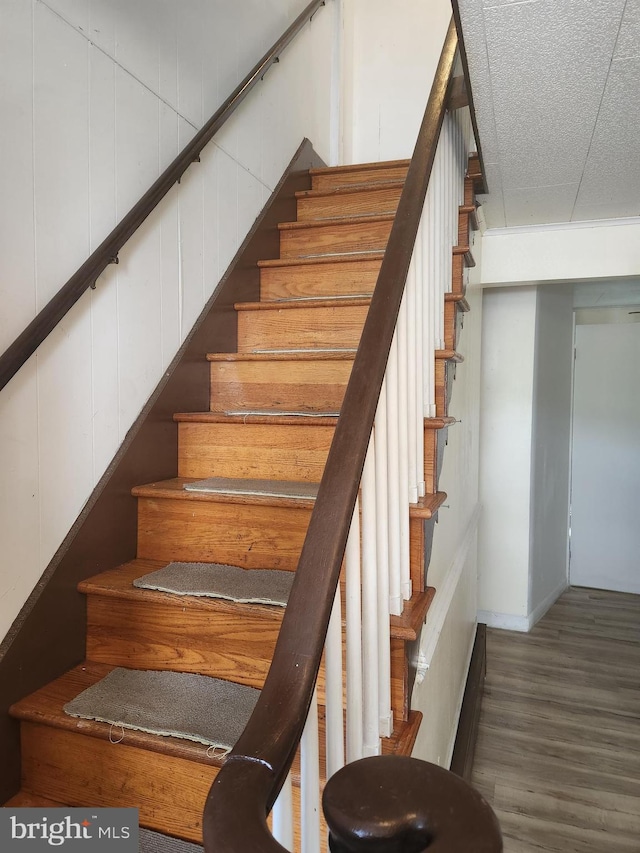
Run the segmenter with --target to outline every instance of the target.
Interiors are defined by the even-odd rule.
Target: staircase
[[[224,759],[199,743],[69,716],[62,707],[115,668],[197,673],[259,689],[265,679],[282,617],[283,607],[136,588],[133,581],[172,562],[229,564],[247,570],[295,571],[319,483],[408,165],[405,161],[311,170],[312,190],[297,193],[298,221],[280,224],[280,259],[260,261],[261,301],[238,304],[238,353],[210,353],[210,411],[175,414],[178,425],[178,478],[138,486],[138,559],[82,582],[80,588],[87,598],[86,662],[12,706],[12,715],[21,722],[22,789],[7,806],[138,806],[143,828],[201,844],[201,820],[205,797]],[[469,228],[476,227],[472,180],[467,177],[454,258],[452,287],[445,304],[445,350],[436,352],[437,416],[425,420],[425,495],[410,508],[411,597],[400,616],[392,617],[391,680],[393,735],[383,741],[383,753],[411,754],[421,716],[409,710],[411,683],[408,646],[417,639],[435,591],[425,585],[429,524],[446,496],[437,487],[446,429],[454,420],[447,416],[447,403],[458,357],[455,346],[467,304],[464,295],[464,266],[473,263],[469,250]],[[184,486],[215,477],[208,491],[188,490]],[[299,770],[293,765],[294,802]],[[321,671],[318,697],[323,701],[324,682]]]

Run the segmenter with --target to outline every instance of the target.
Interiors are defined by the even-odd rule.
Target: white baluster
[[[417,284],[416,251],[415,245],[406,282],[405,298],[406,306],[406,360],[407,377],[406,381],[407,405],[407,447],[408,469],[408,494],[410,503],[416,503],[418,499],[418,482],[416,459],[416,408],[417,404],[416,389],[416,348],[416,297]]]
[[[343,703],[342,624],[341,589],[339,583],[335,596],[325,644],[326,716],[326,776],[327,780],[344,765],[344,736]]]
[[[346,585],[346,720],[347,727],[346,740],[347,761],[352,762],[363,757],[363,688],[362,653],[361,567],[360,528],[360,504],[357,498],[353,514],[345,553]]]
[[[390,668],[389,611],[389,557],[387,460],[388,456],[386,379],[382,387],[377,408],[374,427],[376,504],[377,525],[376,530],[377,585],[378,657],[379,711],[379,733],[381,737],[390,737],[392,730]]]
[[[409,486],[408,445],[408,420],[407,391],[408,387],[407,352],[407,306],[405,293],[402,301],[399,314],[397,330],[398,338],[398,419],[399,472],[400,492],[400,547],[401,593],[403,600],[411,598],[409,531],[409,521],[408,504],[410,499]]]
[[[300,795],[301,825],[301,853],[320,853],[320,793],[319,789],[320,779],[318,725],[317,687],[313,695],[309,712],[300,743],[301,785]]]
[[[389,611],[393,616],[402,614],[400,522],[403,511],[400,498],[400,474],[398,424],[398,346],[396,329],[390,350],[385,381],[387,396],[386,406],[388,455],[387,462],[388,506],[387,514],[389,521],[389,579],[390,583],[389,600]]]
[[[275,839],[287,850],[293,850],[294,838],[294,826],[291,773],[289,773],[272,810],[272,833]]]
[[[379,705],[378,656],[377,580],[376,535],[375,450],[374,437],[372,432],[361,481],[362,504],[362,619],[363,665],[363,751],[365,756],[378,755],[380,750],[378,709]]]
[[[424,464],[424,324],[424,285],[423,254],[425,219],[424,212],[420,222],[414,253],[416,258],[416,292],[415,327],[416,343],[415,366],[415,387],[416,405],[414,414],[416,423],[415,432],[415,455],[416,475],[418,487],[418,497],[423,497],[425,493]]]

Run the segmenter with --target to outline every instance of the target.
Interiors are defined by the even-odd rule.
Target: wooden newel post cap
[[[458,776],[434,764],[404,756],[377,756],[360,760],[347,765],[330,778],[325,787],[323,798],[323,807],[330,833],[330,847],[333,853],[465,853],[501,853],[503,848],[500,828],[492,809],[479,793]]]

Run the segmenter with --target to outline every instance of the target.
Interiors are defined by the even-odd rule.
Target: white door
[[[574,392],[572,459],[570,581],[572,585],[640,593],[640,330],[639,315],[630,313],[635,309],[617,309],[598,315],[593,310],[576,313],[576,348]]]

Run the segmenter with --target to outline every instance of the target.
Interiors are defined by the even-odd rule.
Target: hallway
[[[487,675],[472,782],[494,807],[504,832],[504,853],[623,853],[640,852],[640,596],[580,588],[569,588],[529,634],[487,630]]]

